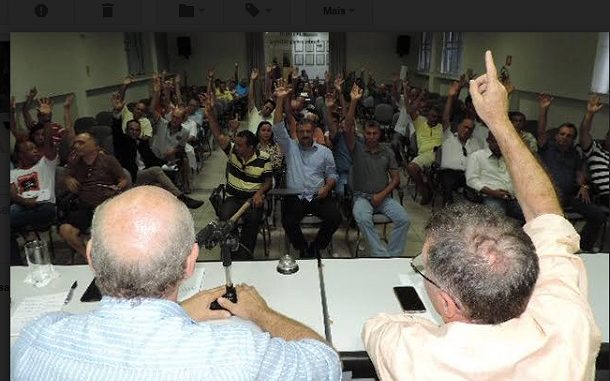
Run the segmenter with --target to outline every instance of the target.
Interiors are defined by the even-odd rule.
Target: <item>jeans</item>
[[[33,228],[41,226],[54,222],[56,217],[56,211],[55,204],[47,202],[40,203],[37,203],[34,208],[28,208],[15,203],[10,206],[10,211],[11,227],[16,230],[29,226]]]
[[[400,203],[390,197],[386,197],[380,205],[376,207],[372,205],[369,199],[361,196],[355,195],[355,200],[353,210],[353,214],[361,231],[365,237],[370,247],[372,256],[385,257],[402,255],[406,245],[406,236],[410,225],[410,221],[406,211]],[[382,244],[378,233],[373,222],[373,213],[380,213],[385,215],[392,220],[393,226],[390,239],[387,248]]]

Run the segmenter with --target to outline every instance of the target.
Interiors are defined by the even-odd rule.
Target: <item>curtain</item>
[[[329,32],[330,54],[330,65],[329,69],[331,74],[334,76],[339,73],[345,74],[346,70],[346,32]]]
[[[129,33],[124,33],[124,39],[125,49],[127,54],[128,70],[129,75],[139,75],[144,74],[144,62],[143,39],[141,32],[131,32]]]
[[[255,101],[256,107],[260,109],[262,107],[263,97],[263,89],[264,83],[263,78],[265,74],[265,57],[264,36],[263,32],[246,32],[246,57],[248,65],[247,73],[249,78],[251,69],[256,67],[259,71],[260,75],[256,88],[255,97]]]

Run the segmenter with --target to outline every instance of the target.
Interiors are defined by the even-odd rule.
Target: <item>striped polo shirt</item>
[[[604,149],[594,140],[589,148],[584,151],[587,161],[591,180],[599,194],[602,195],[609,193],[609,155],[608,151]]]
[[[265,180],[272,177],[272,166],[269,154],[265,152],[262,152],[257,149],[252,157],[248,161],[244,162],[236,155],[233,148],[233,143],[230,147],[226,147],[229,152],[225,152],[228,156],[226,175],[226,187],[227,193],[231,196],[245,199],[252,197],[253,194],[260,189]]]

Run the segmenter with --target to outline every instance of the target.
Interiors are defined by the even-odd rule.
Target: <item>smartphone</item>
[[[101,300],[102,296],[100,291],[95,282],[97,280],[94,278],[80,299],[81,302],[96,302]]]
[[[425,312],[426,309],[415,288],[411,286],[397,286],[393,288],[394,292],[402,307],[403,311],[408,312]]]

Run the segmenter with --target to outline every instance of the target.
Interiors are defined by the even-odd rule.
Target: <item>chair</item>
[[[346,184],[344,193],[347,201],[351,206],[349,216],[350,220],[345,229],[345,241],[352,257],[357,258],[362,238],[360,232],[360,230],[356,222],[352,212],[354,203],[353,192],[350,186]],[[392,220],[384,214],[379,212],[373,212],[373,224],[376,226],[382,225],[383,229],[382,240],[388,245],[387,230],[387,226],[392,223]],[[355,245],[352,251],[349,241],[349,231],[351,226],[355,227],[357,234]]]
[[[259,232],[263,239],[263,249],[265,257],[269,258],[269,248],[271,236],[268,220],[270,214],[269,201],[266,201],[263,214],[259,228]],[[225,184],[219,184],[212,192],[209,198],[209,200],[214,210],[216,216],[219,218],[222,205],[226,197],[226,189]],[[244,222],[242,217],[237,221],[237,228],[239,232]]]

